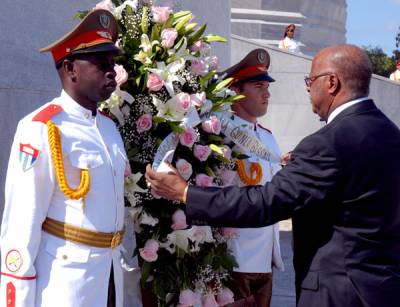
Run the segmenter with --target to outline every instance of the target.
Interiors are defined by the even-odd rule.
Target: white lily
[[[158,117],[162,117],[168,119],[165,115],[168,109],[167,105],[161,100],[156,97],[157,96],[152,96],[152,102],[153,104],[156,108],[158,112],[156,116]]]
[[[147,212],[143,211],[138,220],[138,223],[141,225],[147,225],[154,226],[158,224],[159,223],[159,219],[157,218],[155,218],[149,214]]]
[[[180,82],[182,86],[185,82],[185,80],[181,77],[175,74],[180,70],[183,69],[185,64],[185,60],[182,58],[178,60],[171,63],[167,65],[166,66],[164,62],[157,62],[157,68],[147,68],[147,70],[159,76],[159,78],[163,80],[164,81],[164,85],[166,88],[168,92],[171,97],[174,96],[173,82],[175,81]]]
[[[169,56],[173,56],[173,59],[179,59],[190,60],[196,59],[198,57],[193,56],[187,48],[187,39],[185,36],[183,39],[183,42],[181,46],[178,50],[173,49],[169,49],[168,52]]]
[[[167,235],[167,241],[165,242],[160,243],[160,247],[162,247],[168,250],[171,254],[175,253],[176,249],[176,247],[178,247],[187,252],[188,250],[189,245],[189,241],[188,240],[190,235],[188,231],[189,230],[176,230]]]
[[[152,54],[152,49],[154,45],[160,44],[158,40],[152,41],[151,42],[147,34],[142,34],[141,37],[141,43],[139,46],[142,50],[137,54],[134,57],[135,60],[139,61],[144,64],[152,64],[151,56]]]
[[[147,53],[141,50],[139,53],[134,56],[134,59],[137,61],[141,62],[143,64],[148,64],[146,65],[152,64],[152,60],[150,58]]]
[[[139,173],[132,174],[126,177],[125,180],[124,187],[125,185],[125,192],[128,193],[136,193],[134,192],[142,193],[146,193],[147,191],[147,189],[143,189],[137,184],[143,175],[142,173],[138,172]]]
[[[138,0],[127,0],[122,4],[114,9],[113,14],[115,18],[119,20],[120,19],[122,18],[122,12],[126,7],[128,5],[135,11],[137,10]]]
[[[126,101],[130,104],[132,104],[134,100],[133,96],[131,95],[127,92],[122,90],[118,87],[116,89],[111,95],[109,99],[101,103],[99,109],[101,110],[105,109],[109,109],[112,114],[116,117],[120,125],[122,125],[125,123],[124,118],[124,116],[120,109],[120,108],[125,100]]]
[[[189,240],[195,244],[190,250],[191,251],[199,251],[200,248],[199,245],[205,242],[214,242],[214,237],[213,239],[211,228],[208,226],[194,226],[190,228],[183,230],[176,230],[167,235],[167,241],[160,243],[160,246],[168,250],[171,254],[175,252],[177,246],[178,247],[186,252],[189,251]]]
[[[141,43],[139,46],[143,51],[149,55],[153,54],[152,53],[152,49],[154,45],[160,44],[159,41],[155,40],[150,42],[150,40],[147,34],[142,34],[141,37]]]

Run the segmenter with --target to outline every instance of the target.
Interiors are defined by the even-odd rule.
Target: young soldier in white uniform
[[[275,225],[259,228],[249,228],[235,229],[233,238],[228,241],[228,245],[232,251],[239,265],[232,274],[232,283],[230,287],[235,295],[235,306],[250,306],[265,307],[270,305],[272,290],[272,266],[283,271],[283,264],[280,253],[279,236],[279,225]],[[234,125],[246,130],[250,137],[259,139],[268,150],[279,157],[280,150],[271,132],[258,124],[257,118],[266,114],[270,95],[268,89],[269,83],[275,81],[267,73],[270,61],[269,54],[263,49],[256,49],[249,53],[242,61],[225,71],[227,77],[233,77],[235,81],[231,88],[237,93],[247,97],[231,106],[234,112],[233,121]],[[279,162],[274,163],[269,160],[261,159],[245,150],[241,152],[250,158],[237,163],[237,176],[233,183],[239,186],[248,185],[262,185],[266,182],[271,180],[273,175],[281,168]]]
[[[19,122],[12,147],[8,169],[5,193],[6,200],[1,230],[1,283],[0,306],[93,307],[122,306],[122,270],[120,264],[120,244],[123,234],[124,208],[123,193],[124,173],[127,161],[121,137],[112,121],[96,111],[97,102],[107,99],[115,89],[114,57],[121,51],[114,45],[117,38],[117,24],[112,14],[104,10],[97,10],[92,12],[72,31],[41,51],[51,51],[63,86],[61,95],[26,117]]]

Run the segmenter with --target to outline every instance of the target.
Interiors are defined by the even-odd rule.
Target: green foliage
[[[386,55],[382,48],[378,47],[366,46],[362,47],[369,57],[371,61],[372,65],[372,69],[373,73],[384,77],[388,77],[390,74],[395,68],[395,64],[393,58],[390,57]]]

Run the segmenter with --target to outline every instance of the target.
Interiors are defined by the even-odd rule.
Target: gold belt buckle
[[[120,245],[122,243],[123,237],[124,232],[123,231],[119,231],[115,233],[112,238],[111,243],[111,248],[113,249]]]

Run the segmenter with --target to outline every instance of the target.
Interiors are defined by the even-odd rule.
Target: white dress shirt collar
[[[356,104],[369,99],[368,97],[362,97],[348,102],[340,106],[333,111],[328,117],[327,124],[329,124],[338,114],[342,112],[346,109]]]
[[[63,90],[62,90],[61,94],[59,98],[60,104],[64,110],[68,113],[81,119],[85,121],[93,121],[95,117],[92,115],[92,111],[85,108],[76,102],[68,93]]]
[[[233,115],[233,121],[237,124],[250,130],[256,130],[257,124],[258,123],[253,123],[246,120],[236,115]]]

